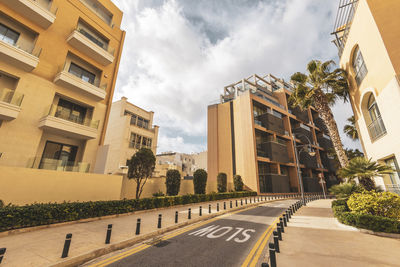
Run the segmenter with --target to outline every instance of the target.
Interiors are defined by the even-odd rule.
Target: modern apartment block
[[[0,159],[0,165],[56,170],[89,172],[93,169],[98,148],[104,141],[108,115],[110,111],[125,33],[120,28],[122,13],[110,0],[0,0]]]
[[[323,177],[328,187],[337,181],[334,175],[336,168],[336,163],[328,153],[332,146],[326,127],[316,111],[312,108],[303,111],[298,108],[291,108],[288,104],[288,99],[292,91],[291,85],[282,80],[270,75],[263,77],[254,75],[225,87],[220,103],[208,106],[208,179],[211,184],[215,184],[217,173],[222,172],[227,174],[229,187],[233,188],[233,176],[237,174],[241,175],[246,187],[259,193],[300,192],[298,173],[298,166],[300,169],[305,192],[313,192],[322,191],[319,177]],[[299,166],[296,159],[293,139],[295,141],[299,155]]]
[[[129,159],[142,147],[150,148],[156,156],[156,152],[159,126],[152,127],[154,112],[152,111],[147,111],[128,102],[126,97],[122,97],[121,100],[117,101],[112,104],[104,145],[100,148],[96,164],[95,173],[102,173],[111,174],[118,173],[122,173],[128,159]]]
[[[193,154],[180,153],[176,152],[164,152],[157,155],[156,160],[156,165],[154,173],[155,177],[161,177],[165,176],[168,169],[176,169],[180,171],[182,178],[186,176],[193,176],[193,174],[196,169],[195,163],[196,163],[195,159],[192,156]]]
[[[360,138],[366,157],[390,166],[396,171],[391,175],[387,175],[382,178],[376,178],[377,185],[383,185],[388,190],[394,191],[400,194],[399,164],[400,154],[400,140],[398,136],[400,129],[399,117],[400,111],[400,38],[399,32],[400,18],[400,2],[395,0],[387,0],[383,1],[375,0],[341,0],[339,6],[333,34],[335,38],[334,42],[339,49],[340,66],[348,72],[350,86],[350,98]]]

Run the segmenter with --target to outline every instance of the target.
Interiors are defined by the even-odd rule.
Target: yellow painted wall
[[[71,201],[87,201],[110,200],[118,200],[120,197],[122,181],[122,176],[97,174],[68,172],[12,167],[0,166],[0,199],[6,203],[12,203],[18,205],[30,204],[36,202],[41,203]]]

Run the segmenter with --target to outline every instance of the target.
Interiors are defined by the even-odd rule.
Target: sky
[[[327,60],[332,59],[338,62],[337,51],[332,42],[332,29],[339,1],[325,0],[112,0],[124,13],[121,28],[126,31],[126,36],[119,71],[114,100],[118,100],[125,95],[131,103],[150,111],[154,111],[154,124],[160,126],[157,153],[172,151],[187,153],[199,152],[207,149],[207,106],[219,99],[225,86],[254,74],[265,75],[269,73],[289,81],[291,74],[299,71],[304,72],[307,63],[312,59]],[[342,130],[347,118],[353,114],[349,104],[338,103],[332,108],[345,147],[362,149],[360,144],[344,136]]]

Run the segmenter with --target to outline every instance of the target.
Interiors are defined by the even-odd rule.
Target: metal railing
[[[0,91],[0,101],[3,102],[17,106],[21,106],[22,101],[24,97],[24,94],[19,93],[14,90],[9,89],[5,88],[1,88]]]
[[[81,172],[85,172],[85,173],[89,172],[90,167],[90,163],[82,162],[68,161],[56,159],[46,158],[37,157],[33,157],[28,160],[27,167],[30,168],[38,169],[55,170],[60,171]]]
[[[41,53],[42,49],[41,48],[36,46],[35,43],[32,43],[30,46],[26,47],[21,47],[19,43],[12,43],[4,41],[1,37],[0,40],[0,41],[6,44],[14,47],[27,53],[36,57],[39,57]]]
[[[68,75],[69,75],[74,78],[81,80],[98,88],[105,91],[107,88],[108,84],[106,83],[101,85],[101,79],[98,77],[102,75],[96,75],[95,79],[93,83],[83,80],[81,77],[77,76],[72,73],[68,71],[66,61],[63,66],[59,66],[57,72],[57,74],[63,72]]]
[[[93,43],[101,48],[107,52],[112,55],[114,55],[115,49],[116,48],[110,48],[108,43],[103,42],[97,37],[92,34],[86,29],[80,25],[78,25],[74,31],[74,32],[76,31],[83,35],[84,36]]]
[[[383,121],[381,117],[379,117],[371,123],[368,127],[368,129],[372,142],[385,134],[386,134],[386,129],[384,125]]]
[[[53,103],[45,114],[45,116],[51,116],[66,120],[75,123],[79,124],[96,129],[98,129],[99,124],[99,120],[93,120],[86,117],[83,118],[79,116],[72,114],[71,110],[62,107],[54,104]]]

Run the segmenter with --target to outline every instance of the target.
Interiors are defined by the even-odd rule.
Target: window
[[[366,75],[368,71],[364,62],[363,57],[359,48],[358,46],[354,52],[352,65],[353,67],[353,69],[356,75],[355,78],[358,86],[360,84]]]
[[[1,40],[12,45],[14,45],[16,44],[18,39],[19,39],[20,34],[17,32],[0,23],[0,40]]]
[[[374,95],[371,93],[368,99],[367,107],[368,111],[369,118],[371,122],[368,126],[368,129],[372,142],[386,133],[386,129],[383,122],[377,103],[376,103]]]
[[[85,119],[87,111],[87,108],[84,107],[71,102],[63,99],[59,99],[55,116],[56,117],[67,120],[77,123],[82,124],[84,124]]]
[[[395,157],[393,157],[386,160],[385,159],[385,164],[391,167],[394,171],[393,173],[389,174],[392,185],[400,185],[400,171]]]
[[[50,142],[52,141],[47,141],[45,147],[39,167],[41,169],[56,169],[60,167],[64,167],[63,168],[74,165],[77,153],[78,147],[60,143]]]
[[[139,149],[143,147],[151,148],[152,143],[152,139],[150,138],[144,137],[134,133],[131,133],[130,139],[129,142],[129,147]]]
[[[84,81],[89,83],[94,84],[95,79],[96,75],[92,73],[71,62],[68,72],[76,76]]]

